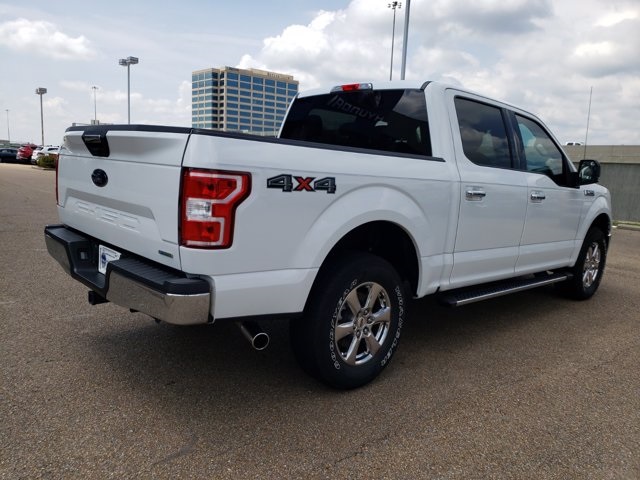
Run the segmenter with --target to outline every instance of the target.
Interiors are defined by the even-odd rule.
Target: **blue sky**
[[[118,58],[138,56],[141,63],[131,67],[132,122],[190,126],[190,71],[223,65],[262,68],[293,74],[301,81],[301,89],[350,81],[388,80],[391,43],[392,13],[386,0],[303,0],[224,2],[217,1],[95,2],[68,0],[25,0],[13,3],[0,3],[0,126],[0,138],[7,137],[7,108],[11,140],[40,142],[40,110],[35,88],[44,86],[45,143],[59,144],[65,129],[73,122],[88,123],[94,116],[93,85],[97,86],[96,100],[98,120],[109,123],[126,123],[126,69],[118,65]],[[407,69],[407,79],[440,80],[461,85],[518,105],[539,114],[562,141],[584,141],[590,87],[594,88],[589,140],[595,144],[640,144],[640,2],[633,0],[412,0]],[[395,78],[399,78],[404,10],[397,11]]]

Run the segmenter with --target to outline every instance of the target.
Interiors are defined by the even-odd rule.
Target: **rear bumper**
[[[45,241],[50,254],[70,276],[82,283],[105,299],[123,307],[138,311],[169,323],[183,325],[207,323],[213,321],[210,315],[211,297],[211,286],[206,280],[199,278],[188,278],[185,274],[153,262],[149,262],[124,252],[121,259],[108,263],[105,276],[99,272],[97,259],[99,242],[95,239],[62,225],[45,226]]]

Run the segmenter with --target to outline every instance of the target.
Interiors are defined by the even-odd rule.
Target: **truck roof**
[[[414,89],[424,89],[428,88],[437,95],[443,94],[448,89],[454,89],[458,91],[470,94],[480,98],[483,98],[493,103],[501,104],[505,107],[516,111],[523,112],[540,120],[538,116],[530,112],[527,112],[521,107],[497,98],[492,98],[485,94],[466,88],[461,85],[448,84],[443,82],[424,80],[426,81],[402,80],[395,81],[378,81],[358,82],[342,84],[335,83],[331,85],[326,85],[318,88],[302,91],[298,94],[298,98],[329,94],[336,91],[342,90],[346,91],[351,89],[356,90],[358,86],[375,90]],[[347,87],[346,89],[341,87]]]
[[[299,93],[299,97],[304,97],[331,93],[336,87],[340,87],[344,85],[363,85],[370,84],[374,90],[403,89],[421,89],[430,81],[367,81],[365,82],[355,82],[343,84],[333,83],[335,84],[329,84],[313,89],[302,91]]]
[[[330,85],[325,85],[321,87],[300,92],[298,97],[302,98],[310,96],[328,94],[344,88],[344,90],[350,89],[357,90],[359,85],[361,89],[383,90],[406,89],[425,89],[428,85],[430,90],[435,90],[443,92],[448,89],[453,89],[489,99],[493,101],[498,101],[511,107],[517,108],[519,107],[507,103],[498,99],[491,99],[487,95],[468,89],[461,85],[456,85],[427,80],[421,81],[378,81],[358,82],[342,84],[335,83]]]

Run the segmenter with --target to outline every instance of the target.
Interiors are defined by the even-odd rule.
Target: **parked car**
[[[0,162],[16,162],[17,155],[18,149],[14,148],[1,148],[0,151]]]
[[[32,150],[31,161],[32,164],[36,164],[37,153],[43,148],[42,146],[38,146]]]
[[[21,146],[18,150],[17,157],[17,161],[27,163],[29,163],[32,155],[33,154],[33,150],[37,148],[37,145],[33,144],[26,144]]]
[[[33,164],[37,164],[39,158],[49,155],[58,158],[59,146],[54,146],[48,145],[50,146],[39,147],[33,152],[31,163]]]

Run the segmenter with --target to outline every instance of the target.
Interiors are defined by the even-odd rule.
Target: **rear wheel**
[[[369,254],[357,252],[338,257],[321,273],[314,287],[303,319],[291,323],[291,340],[294,353],[301,366],[306,372],[333,387],[347,389],[359,387],[373,380],[388,364],[398,344],[406,310],[404,287],[395,269],[385,259]]]
[[[592,227],[587,233],[582,247],[575,265],[572,270],[573,278],[563,283],[561,287],[564,293],[570,297],[575,299],[582,300],[590,298],[597,290],[601,281],[604,271],[606,259],[607,249],[604,233],[598,227]]]

